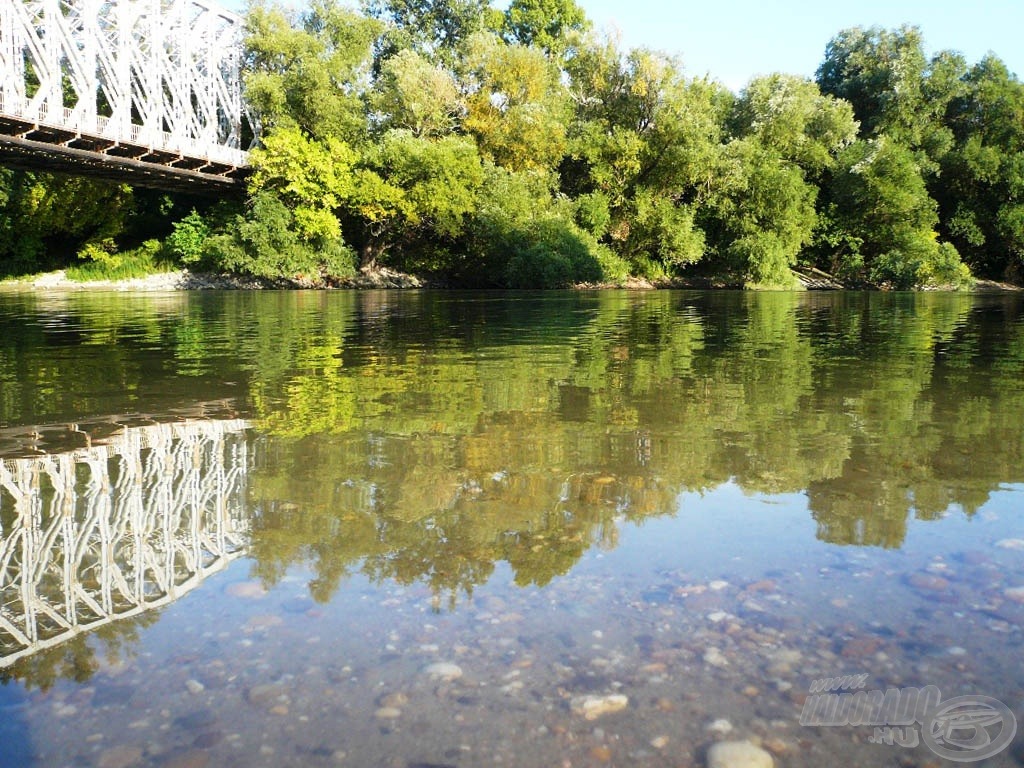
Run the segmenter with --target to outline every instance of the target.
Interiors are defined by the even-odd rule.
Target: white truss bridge
[[[247,163],[247,150],[257,132],[243,101],[240,74],[243,26],[241,18],[205,0],[0,0],[0,163],[14,167],[72,172],[157,188],[206,191],[236,187]]]
[[[244,553],[249,529],[244,497],[249,463],[245,420],[222,420],[168,423],[126,428],[102,444],[57,454],[0,460],[0,668],[101,626],[166,606]]]

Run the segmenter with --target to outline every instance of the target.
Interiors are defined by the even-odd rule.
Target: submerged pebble
[[[435,662],[423,668],[422,672],[427,675],[433,678],[437,678],[448,681],[460,678],[463,674],[461,667],[456,664],[449,662]]]
[[[706,730],[710,732],[724,735],[732,731],[733,727],[732,723],[727,719],[723,718],[718,718],[709,723],[706,727]]]
[[[592,695],[575,697],[571,701],[571,708],[574,713],[582,716],[588,720],[594,720],[604,715],[618,712],[627,708],[629,702],[628,697],[622,694],[611,694],[603,696]]]
[[[716,743],[709,748],[707,756],[707,762],[708,768],[774,768],[774,759],[770,753],[748,741],[729,741]]]
[[[995,546],[1002,549],[1019,550],[1024,550],[1024,539],[1016,538],[1006,538],[996,542]]]
[[[137,764],[141,761],[143,753],[140,748],[132,746],[121,745],[103,751],[100,755],[97,762],[98,768],[129,768]]]
[[[1024,586],[1019,586],[1005,589],[1003,594],[1006,598],[1015,602],[1019,602],[1024,603]]]
[[[907,582],[916,589],[926,591],[943,591],[949,588],[949,582],[946,578],[927,572],[914,573],[907,577]]]
[[[248,599],[257,599],[266,595],[266,591],[260,582],[256,581],[247,581],[245,582],[238,582],[230,584],[226,587],[225,592],[228,596],[237,598]]]

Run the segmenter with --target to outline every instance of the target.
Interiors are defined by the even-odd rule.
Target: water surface
[[[0,766],[418,766],[703,766],[705,749],[717,739],[750,739],[774,753],[777,766],[930,764],[931,750],[870,743],[872,727],[801,727],[801,709],[814,679],[866,672],[869,689],[936,685],[945,697],[984,694],[1021,713],[1024,534],[1024,301],[1013,295],[908,294],[255,292],[233,293],[0,295],[0,713]],[[583,700],[625,695],[626,708],[587,719]],[[1018,765],[1017,744],[981,764]]]

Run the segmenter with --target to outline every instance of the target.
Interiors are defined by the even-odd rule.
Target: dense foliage
[[[616,40],[596,33],[575,0],[514,0],[504,12],[481,0],[366,0],[358,10],[331,0],[314,0],[300,13],[260,0],[249,9],[245,54],[247,95],[264,128],[244,204],[179,208],[164,252],[182,264],[319,283],[381,266],[439,276],[457,285],[558,287],[578,282],[616,282],[631,274],[655,279],[698,277],[733,285],[793,286],[793,267],[816,267],[852,284],[900,288],[969,284],[972,275],[1020,281],[1024,275],[1024,85],[992,54],[973,66],[951,51],[927,57],[919,29],[847,29],[830,41],[814,80],[781,74],[758,77],[735,95],[713,80],[688,76],[675,58],[651,50],[622,50]],[[0,256],[6,273],[43,265],[55,246],[103,259],[137,211],[130,190],[20,173],[0,176]]]

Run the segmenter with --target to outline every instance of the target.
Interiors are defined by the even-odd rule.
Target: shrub
[[[167,245],[172,255],[176,257],[183,265],[192,266],[201,264],[206,256],[205,250],[211,233],[210,227],[204,218],[193,209],[187,216],[173,225],[173,230],[167,239]]]

